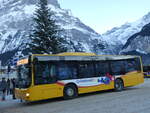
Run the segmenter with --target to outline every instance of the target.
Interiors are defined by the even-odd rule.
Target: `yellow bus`
[[[27,101],[35,101],[53,98],[60,97],[64,97],[65,99],[69,99],[77,97],[80,94],[98,91],[111,89],[115,89],[117,91],[122,91],[125,87],[134,86],[140,84],[144,82],[143,72],[141,59],[139,56],[135,56],[105,55],[96,55],[92,53],[63,53],[59,54],[45,55],[38,54],[34,54],[26,58],[22,59],[17,62],[18,72],[15,93],[16,98],[21,99]]]

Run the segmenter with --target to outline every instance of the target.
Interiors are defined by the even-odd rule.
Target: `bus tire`
[[[78,96],[78,91],[76,86],[72,84],[68,84],[70,85],[66,85],[64,88],[64,99],[72,99]]]
[[[123,80],[119,79],[116,79],[115,81],[114,88],[115,86],[115,91],[122,91],[124,89],[124,85]]]

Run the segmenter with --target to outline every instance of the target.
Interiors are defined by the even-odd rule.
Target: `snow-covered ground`
[[[2,101],[2,95],[0,91],[0,113],[2,113],[1,110],[1,109],[5,109],[6,108],[7,110],[7,107],[10,107],[15,104],[20,102],[20,100],[16,99],[14,99],[16,100],[12,99],[12,95],[10,95],[6,96],[6,100],[4,101]]]
[[[150,113],[150,100],[149,102],[150,96],[150,79],[146,78],[144,84],[139,85],[134,87],[128,88],[125,90],[121,92],[116,92],[110,91],[87,94],[82,95],[75,99],[70,100],[56,99],[55,99],[39,102],[30,103],[26,104],[22,103],[18,100],[12,100],[11,96],[7,96],[7,97],[6,101],[0,101],[0,113],[60,113],[109,113]]]

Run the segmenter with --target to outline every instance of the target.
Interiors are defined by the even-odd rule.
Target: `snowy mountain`
[[[150,53],[150,23],[146,25],[145,25],[140,32],[136,33],[130,37],[127,41],[127,43],[123,46],[123,50],[119,53],[124,54],[134,54],[139,55],[143,57],[144,64],[150,64],[150,59],[149,61]]]
[[[108,44],[108,50],[114,51],[112,52],[115,54],[120,54],[118,53],[122,50],[121,49],[130,37],[134,34],[138,32],[140,32],[140,31],[144,25],[148,24],[149,22],[150,24],[150,13],[148,13],[148,14],[144,16],[140,19],[135,22],[131,23],[126,23],[123,25],[119,27],[116,27],[108,31],[104,34],[102,35],[104,42],[105,40]]]
[[[1,19],[0,26],[0,54],[1,52],[0,59],[4,65],[8,63],[7,59],[14,59],[23,56],[27,54],[26,47],[27,49],[27,44],[29,40],[28,36],[33,24],[32,18],[35,11],[37,2],[39,0],[0,0],[0,21]],[[63,36],[67,40],[69,45],[68,48],[69,51],[77,51],[94,52],[100,54],[102,54],[106,51],[103,49],[107,48],[104,46],[108,44],[106,42],[101,40],[102,37],[92,29],[86,25],[82,23],[79,19],[73,16],[70,10],[66,10],[61,8],[57,0],[48,0],[49,6],[54,13],[57,24],[64,30]]]

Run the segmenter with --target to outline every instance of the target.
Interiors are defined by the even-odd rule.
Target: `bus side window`
[[[74,64],[71,68],[71,71],[72,73],[70,77],[72,78],[70,79],[77,79],[77,67],[74,66]]]
[[[141,71],[141,66],[140,59],[138,58],[135,59],[136,67],[137,71]]]
[[[65,64],[62,63],[58,64],[57,70],[58,68],[57,78],[60,80],[68,79],[69,77],[70,71],[67,65]]]
[[[76,66],[72,63],[62,62],[63,63],[58,63],[57,66],[57,79],[59,80],[72,79],[76,79],[77,77],[77,70]]]
[[[97,77],[102,76],[104,76],[108,73],[110,73],[109,67],[109,63],[107,62],[95,62],[95,66],[96,74]]]
[[[52,70],[51,66],[52,68],[51,63],[47,62],[38,62],[40,63],[36,65],[35,68],[35,83],[36,85],[41,84],[48,84],[56,82],[56,78],[53,76],[55,76],[55,72],[54,68],[55,70],[54,65]]]
[[[56,66],[55,65],[51,65],[50,68],[50,76],[53,78],[57,77],[56,76]]]
[[[110,74],[115,75],[121,75],[125,74],[124,61],[111,61],[111,71],[112,73]]]
[[[137,70],[136,63],[134,59],[129,59],[131,60],[126,60],[125,65],[126,72],[130,72],[135,71]]]
[[[36,85],[43,84],[44,84],[43,78],[43,74],[45,66],[43,63],[39,62],[39,63],[35,65],[35,75],[34,73],[35,79],[35,83]]]
[[[93,62],[80,62],[78,65],[79,76],[78,74],[79,78],[89,78],[95,76],[94,67],[94,66]]]

